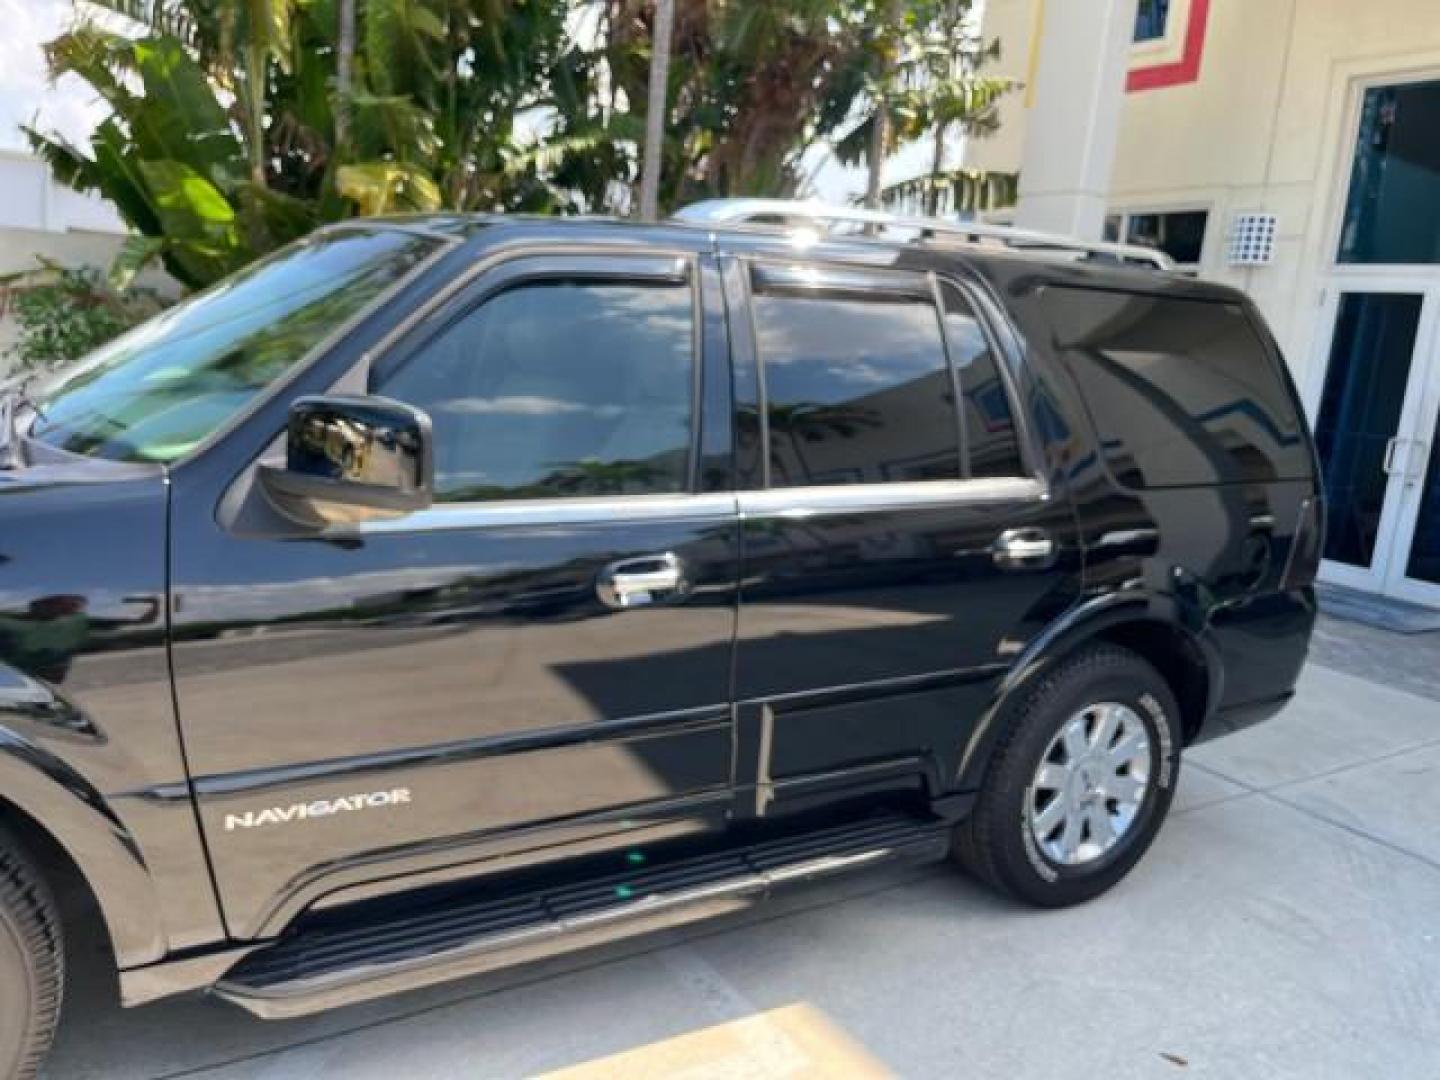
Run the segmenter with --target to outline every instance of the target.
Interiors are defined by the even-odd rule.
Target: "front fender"
[[[1206,611],[1178,594],[1129,589],[1098,595],[1075,605],[1029,642],[1001,680],[962,751],[955,790],[974,791],[983,781],[984,772],[1002,729],[1005,708],[1063,656],[1123,625],[1155,624],[1180,634],[1203,666],[1207,682],[1206,706],[1211,711],[1222,698],[1224,671],[1220,650],[1209,627]]]
[[[71,767],[15,730],[35,709],[46,707],[32,698],[17,703],[13,695],[0,695],[0,800],[23,812],[65,850],[87,882],[97,901],[115,952],[122,966],[153,961],[165,954],[165,941],[156,889],[136,841],[97,790]]]

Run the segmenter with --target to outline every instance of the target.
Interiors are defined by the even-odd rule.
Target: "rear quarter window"
[[[1099,290],[1050,287],[1040,300],[1052,334],[1052,345],[1074,377],[1097,430],[1102,453],[1114,476],[1129,487],[1152,488],[1308,478],[1312,468],[1297,405],[1278,361],[1241,305]]]

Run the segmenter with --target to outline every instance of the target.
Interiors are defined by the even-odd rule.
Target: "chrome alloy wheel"
[[[1073,715],[1050,742],[1026,794],[1026,820],[1035,842],[1051,862],[1073,866],[1093,861],[1108,853],[1133,826],[1152,781],[1149,735],[1139,715],[1131,707],[1110,701],[1091,705]]]

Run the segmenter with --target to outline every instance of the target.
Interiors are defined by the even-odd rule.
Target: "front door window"
[[[640,283],[617,279],[529,281],[502,292],[444,328],[400,368],[377,379],[376,391],[426,410],[433,420],[436,502],[675,493],[688,488],[694,381],[692,293],[685,283]]]

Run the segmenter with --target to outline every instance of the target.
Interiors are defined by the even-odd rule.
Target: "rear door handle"
[[[1046,568],[1054,564],[1056,557],[1056,546],[1054,540],[1045,529],[1037,527],[1023,527],[1004,531],[991,546],[996,565],[1004,569]]]
[[[596,594],[606,606],[616,610],[624,610],[675,598],[685,593],[688,589],[682,561],[674,553],[667,552],[654,555],[636,557],[618,561],[605,567],[596,578]]]

